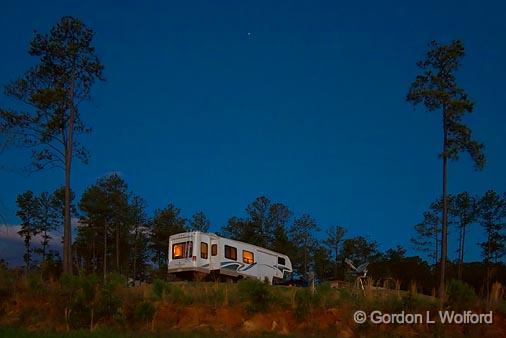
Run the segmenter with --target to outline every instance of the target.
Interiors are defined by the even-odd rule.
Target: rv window
[[[211,247],[211,254],[212,256],[216,256],[217,254],[217,244],[212,244]]]
[[[253,252],[248,251],[244,250],[243,251],[243,262],[249,264],[253,264],[254,262],[254,256]]]
[[[176,259],[187,258],[192,257],[192,252],[193,242],[191,241],[186,241],[188,242],[184,242],[173,244],[172,251],[172,259]]]
[[[234,247],[230,247],[232,246],[225,245],[225,258],[227,258],[233,260],[237,260],[237,249]]]
[[[279,257],[278,258],[278,264],[281,265],[285,265],[285,258]]]
[[[201,242],[201,258],[206,259],[208,258],[208,244],[204,242]]]

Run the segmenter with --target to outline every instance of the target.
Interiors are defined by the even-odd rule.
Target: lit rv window
[[[212,244],[211,247],[211,254],[212,256],[216,256],[217,254],[217,244]]]
[[[249,264],[253,264],[254,262],[254,255],[253,253],[249,251],[243,250],[243,262]]]
[[[192,252],[193,242],[191,241],[186,241],[188,242],[184,242],[173,244],[172,251],[172,259],[176,259],[187,258],[192,257]]]
[[[281,265],[285,265],[285,258],[279,257],[278,258],[278,264]]]
[[[206,259],[208,258],[208,244],[204,242],[201,242],[201,258]]]
[[[234,247],[230,247],[232,246],[225,245],[225,258],[227,258],[233,260],[237,260],[237,249]]]

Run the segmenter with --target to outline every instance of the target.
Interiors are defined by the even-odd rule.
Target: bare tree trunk
[[[435,243],[434,260],[434,264],[437,265],[439,257],[439,248],[440,244],[439,239],[439,232],[436,223],[434,230]]]
[[[93,273],[95,273],[97,269],[97,265],[96,248],[96,231],[93,235],[92,246],[92,269]]]
[[[71,227],[70,204],[70,172],[71,167],[70,152],[67,144],[66,148],[65,161],[65,185],[64,208],[64,226],[63,265],[63,269],[64,273],[72,273],[71,254]]]
[[[336,243],[335,252],[335,265],[334,269],[335,269],[334,273],[336,280],[338,276],[338,246]]]
[[[458,279],[462,281],[462,273],[464,257],[464,252],[465,234],[466,228],[465,224],[460,226],[460,235],[459,252],[459,256],[458,275]],[[462,225],[462,220],[461,223]]]
[[[489,230],[488,234],[487,247],[487,255],[486,270],[487,268],[486,275],[486,288],[487,300],[489,300],[490,292],[490,287],[491,271],[490,267],[491,255],[491,233]]]
[[[47,241],[46,243],[47,233],[47,232],[48,231],[44,230],[43,235],[43,240],[42,253],[42,260],[44,264],[46,261]],[[46,228],[47,230],[47,226],[46,224]]]
[[[448,206],[447,187],[447,162],[448,158],[447,153],[447,141],[448,135],[446,119],[446,109],[444,106],[443,111],[443,127],[444,131],[443,150],[443,180],[442,184],[443,196],[442,224],[441,252],[440,275],[439,296],[442,301],[445,296],[445,275],[446,271],[447,249],[447,210]]]
[[[103,266],[103,278],[104,282],[106,281],[107,277],[107,222],[104,222],[104,247]]]
[[[116,245],[116,268],[118,273],[121,273],[120,268],[120,244],[119,223],[117,223],[115,231],[116,239],[115,237]]]
[[[72,81],[68,95],[70,115],[67,127],[67,137],[65,147],[65,185],[64,208],[64,224],[63,271],[66,273],[72,273],[72,259],[71,244],[72,240],[71,231],[71,211],[70,213],[71,205],[71,169],[73,146],[73,134],[76,115],[76,108],[73,103],[74,87],[74,81]]]
[[[305,244],[304,249],[304,278],[307,278],[307,244]]]
[[[135,284],[137,269],[136,270],[137,265],[137,253],[138,231],[136,228],[135,232],[134,241],[134,246],[133,265],[133,278]]]

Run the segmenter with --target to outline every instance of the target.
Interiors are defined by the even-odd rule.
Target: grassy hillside
[[[379,310],[385,313],[438,311],[439,302],[431,297],[418,294],[414,285],[409,292],[368,288],[364,292],[350,288],[334,289],[328,284],[321,285],[313,292],[307,288],[272,286],[253,280],[243,280],[236,284],[197,282],[170,283],[160,280],[139,287],[127,288],[123,276],[109,275],[105,283],[95,276],[63,276],[58,280],[44,280],[37,274],[26,276],[21,272],[2,270],[0,274],[0,336],[11,337],[179,337],[291,336],[296,337],[319,336],[339,337],[368,336],[387,337],[416,336],[493,337],[506,336],[505,310],[506,304],[502,297],[491,303],[481,301],[463,285],[457,283],[449,291],[450,297],[444,306],[448,309],[483,312],[489,309],[494,310],[494,325],[414,325],[356,324],[352,317],[356,310],[370,311]]]

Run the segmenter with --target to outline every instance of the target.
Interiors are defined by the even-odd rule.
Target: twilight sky
[[[409,240],[426,207],[440,194],[441,163],[437,156],[442,142],[439,115],[411,107],[404,98],[417,72],[416,61],[422,58],[431,39],[447,42],[462,38],[467,52],[457,79],[477,105],[474,113],[465,119],[478,140],[486,144],[487,166],[483,172],[475,172],[467,155],[449,166],[449,189],[452,194],[465,190],[479,194],[490,188],[506,192],[506,142],[504,106],[506,38],[505,5],[501,2],[456,1],[399,1],[302,1],[126,1],[122,4],[103,1],[30,1],[26,2],[4,1],[0,6],[0,85],[18,78],[34,61],[26,52],[34,30],[46,32],[63,15],[77,16],[95,31],[95,47],[105,67],[106,82],[94,86],[92,102],[81,107],[82,118],[94,129],[91,135],[81,138],[92,154],[90,165],[74,163],[73,188],[79,194],[100,176],[119,171],[133,191],[146,199],[150,211],[173,201],[187,218],[201,208],[212,220],[212,230],[217,230],[231,215],[243,216],[245,206],[261,194],[288,205],[296,216],[309,212],[323,228],[337,224],[347,227],[349,236],[363,235],[379,242],[382,250],[401,244],[415,254]],[[27,162],[28,154],[13,150],[0,155],[0,164],[7,167],[0,172],[0,211],[6,216],[4,223],[17,224],[15,196],[25,190],[51,191],[63,183],[63,172],[56,170],[25,176],[15,170]],[[482,237],[476,226],[469,232],[468,260],[480,259],[477,243]],[[0,107],[14,106],[13,102],[1,95]],[[450,258],[456,256],[451,245]]]

